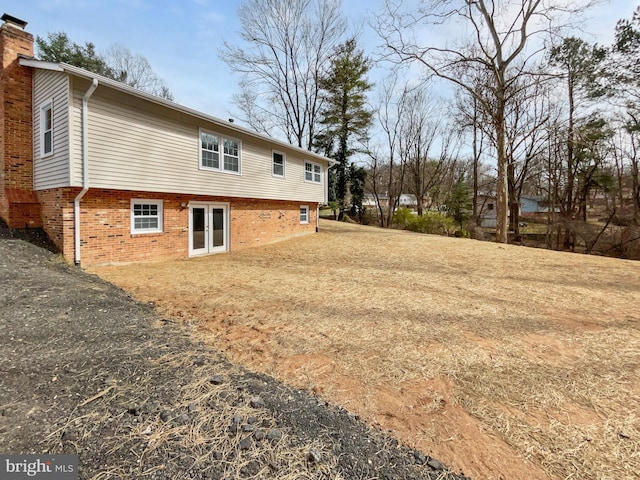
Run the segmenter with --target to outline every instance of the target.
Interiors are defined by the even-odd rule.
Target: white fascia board
[[[23,57],[18,57],[19,65],[29,67],[36,68],[53,71],[63,72],[64,68],[59,63],[43,61],[31,58]]]
[[[46,62],[34,59],[20,58],[20,64],[26,66],[58,71],[64,71],[72,75],[90,80],[97,78],[100,85],[109,87],[137,97],[166,107],[206,121],[260,140],[269,142],[282,148],[296,151],[306,158],[324,161],[330,165],[336,163],[334,160],[313,152],[236,125],[232,123],[151,94],[142,91],[129,86],[123,83],[93,73],[78,67],[63,63]]]

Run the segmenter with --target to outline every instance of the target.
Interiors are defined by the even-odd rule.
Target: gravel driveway
[[[447,471],[436,459],[402,446],[382,432],[372,430],[344,410],[326,404],[307,392],[296,391],[266,376],[251,373],[227,362],[221,353],[190,341],[189,328],[158,317],[151,306],[137,303],[119,289],[64,263],[58,256],[25,241],[11,238],[6,229],[0,231],[0,453],[78,453],[81,478],[255,479],[458,479],[467,478]]]

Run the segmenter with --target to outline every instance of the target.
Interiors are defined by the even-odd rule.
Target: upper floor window
[[[305,161],[305,181],[317,183],[321,183],[321,177],[322,169],[320,165],[309,161]]]
[[[41,156],[44,157],[53,154],[53,117],[52,102],[50,102],[41,107],[40,112],[40,142]]]
[[[283,177],[285,176],[285,156],[282,152],[272,151],[272,176]]]
[[[154,233],[163,231],[162,219],[163,217],[163,204],[162,200],[149,200],[131,199],[131,233]]]
[[[200,169],[221,171],[235,173],[240,173],[241,163],[241,142],[231,138],[226,138],[218,134],[201,130],[200,133]]]

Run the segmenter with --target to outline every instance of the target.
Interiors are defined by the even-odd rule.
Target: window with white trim
[[[163,200],[131,199],[131,233],[158,233],[163,231]]]
[[[310,182],[317,183],[321,183],[322,179],[322,169],[321,165],[311,162],[305,160],[305,181]]]
[[[303,224],[308,224],[309,222],[309,207],[307,206],[300,206],[300,223]]]
[[[206,170],[210,170],[234,173],[240,173],[241,169],[241,142],[235,139],[225,137],[219,134],[200,129],[200,168]]]
[[[45,157],[53,154],[53,102],[51,101],[40,108],[40,143],[41,157]]]
[[[274,150],[272,153],[272,175],[278,177],[285,177],[285,154]]]

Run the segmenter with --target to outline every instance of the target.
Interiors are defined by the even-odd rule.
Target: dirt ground
[[[97,277],[65,264],[57,255],[12,237],[0,224],[0,451],[4,454],[78,454],[80,479],[274,479],[406,479],[461,480],[435,459],[400,445],[391,437],[367,426],[350,412],[320,400],[317,396],[285,385],[272,378],[234,365],[215,347],[194,340],[194,327],[159,316],[152,306],[136,302],[123,291]]]
[[[163,316],[195,324],[203,341],[220,347],[235,361],[299,388],[309,390],[365,419],[371,425],[391,432],[404,444],[417,448],[476,479],[633,479],[640,468],[640,264],[636,262],[365,227],[322,221],[320,234],[244,251],[189,260],[97,268],[95,272],[125,289],[141,301],[152,302]]]

